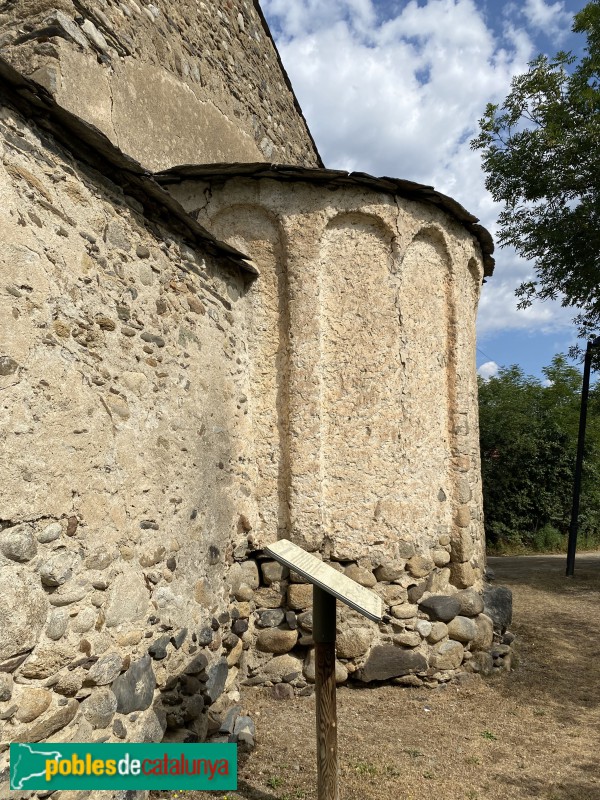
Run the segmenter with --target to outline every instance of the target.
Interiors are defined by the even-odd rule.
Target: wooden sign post
[[[338,781],[336,687],[335,672],[336,654],[335,650],[336,628],[336,598],[370,619],[377,622],[382,620],[382,601],[380,597],[287,540],[283,539],[265,548],[266,552],[280,563],[301,575],[313,585],[313,637],[315,644],[316,731],[317,745],[318,800],[339,800]]]

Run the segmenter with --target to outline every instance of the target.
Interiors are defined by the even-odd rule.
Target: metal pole
[[[584,369],[582,390],[577,453],[574,478],[573,499],[568,544],[567,557],[566,576],[570,577],[574,576],[574,570],[578,528],[579,506],[586,423],[592,352],[592,348],[599,340],[597,339],[593,342],[588,340],[584,362]]]
[[[339,800],[338,782],[336,687],[335,672],[336,598],[313,583],[313,637],[315,644],[316,731],[317,745],[318,800]]]

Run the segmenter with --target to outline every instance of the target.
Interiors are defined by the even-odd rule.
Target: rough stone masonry
[[[338,609],[337,679],[433,686],[467,670],[485,673],[510,668],[509,599],[501,590],[486,588],[475,373],[475,317],[482,280],[493,268],[491,238],[461,206],[426,186],[323,169],[257,4],[246,2],[171,4],[18,0],[0,4],[0,444],[0,781],[5,789],[10,741],[137,741],[231,739],[251,747],[254,724],[242,713],[241,686],[267,684],[280,697],[313,691],[311,587],[264,556],[263,547],[285,535],[382,596],[390,620],[377,626],[344,607]]]
[[[129,0],[7,0],[0,4],[0,50],[12,65],[50,91],[60,105],[96,126],[119,148],[153,170],[184,163],[215,163],[237,161],[267,161],[315,166],[322,164],[258,4],[249,0],[210,2],[156,0],[152,3]]]

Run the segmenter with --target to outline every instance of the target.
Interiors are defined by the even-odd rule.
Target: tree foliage
[[[520,307],[526,307],[535,299],[561,299],[562,304],[580,310],[575,320],[582,338],[600,332],[600,0],[592,0],[574,18],[573,31],[586,34],[587,42],[584,54],[579,61],[570,53],[560,52],[552,59],[541,55],[529,64],[528,72],[513,79],[511,90],[502,106],[489,104],[480,123],[480,134],[470,144],[481,151],[487,187],[495,200],[504,204],[499,220],[499,244],[513,246],[520,255],[533,262],[534,279],[519,286]]]
[[[479,388],[481,453],[486,534],[490,545],[498,548],[524,545],[535,550],[563,546],[569,527],[578,432],[582,376],[577,368],[569,365],[564,356],[558,354],[544,371],[545,382],[526,376],[518,365],[500,369],[498,375],[480,383]],[[600,387],[596,384],[590,395],[581,501],[580,532],[590,542],[600,541]]]

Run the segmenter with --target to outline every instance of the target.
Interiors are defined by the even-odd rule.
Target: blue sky
[[[283,61],[326,166],[410,179],[429,184],[457,199],[494,234],[499,210],[485,190],[479,155],[468,146],[487,102],[501,102],[509,91],[511,77],[526,70],[528,61],[541,52],[551,55],[561,49],[580,51],[584,39],[571,33],[572,15],[587,4],[582,0],[308,0],[260,0]],[[559,303],[536,303],[526,311],[517,310],[514,289],[531,274],[531,267],[512,252],[498,249],[495,274],[485,285],[479,312],[477,365],[483,375],[493,374],[498,365],[520,364],[527,373],[538,375],[557,352],[566,352],[576,339],[571,310],[562,308]]]

